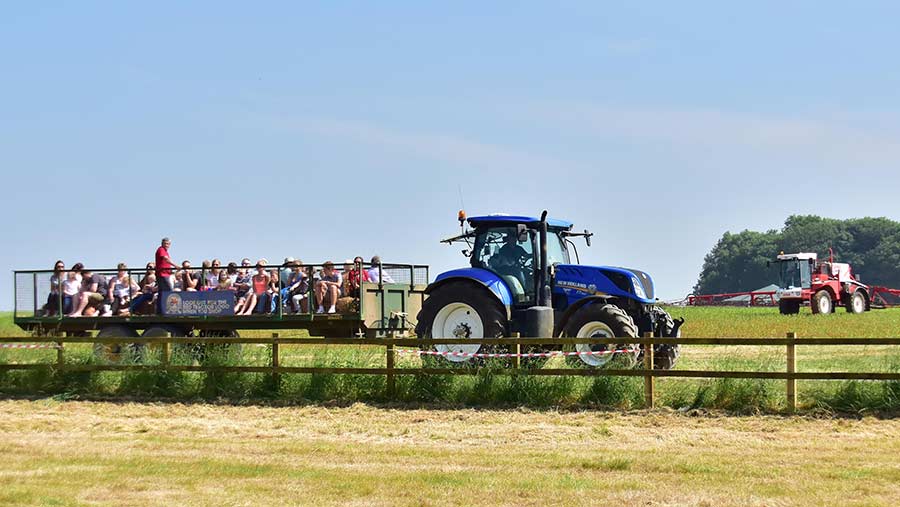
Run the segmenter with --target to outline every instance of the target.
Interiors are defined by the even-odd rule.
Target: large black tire
[[[801,306],[801,302],[797,300],[780,300],[779,303],[779,310],[782,315],[792,315],[799,314]]]
[[[102,361],[115,363],[119,362],[130,354],[134,356],[137,349],[136,344],[120,343],[109,344],[99,343],[95,343],[93,347],[93,353],[95,358]],[[136,330],[129,326],[121,324],[111,324],[101,328],[97,334],[98,338],[116,338],[120,337],[127,338],[135,338],[139,336]]]
[[[580,309],[566,324],[564,330],[564,335],[568,337],[638,337],[638,329],[633,320],[623,309],[611,304],[590,304]],[[572,367],[603,367],[609,363],[618,356],[622,356],[626,354],[594,355],[586,355],[566,356],[566,363]],[[594,345],[584,344],[566,348],[573,349],[577,352],[598,352],[631,347],[635,344],[607,345]],[[636,355],[622,358],[633,366]]]
[[[865,297],[861,291],[858,290],[852,294],[847,302],[846,307],[846,312],[853,314],[860,314],[865,312],[867,307],[867,302]]]
[[[221,344],[210,343],[206,344],[190,344],[195,357],[199,362],[204,362],[208,359],[214,359],[218,361],[239,361],[242,354],[242,345],[239,343],[225,343]],[[199,337],[222,338],[237,338],[241,335],[235,330],[204,330],[199,333]]]
[[[153,325],[145,329],[141,336],[151,338],[168,337],[183,337],[188,336],[189,332],[183,328],[176,326],[165,324]],[[148,359],[154,356],[159,355],[160,347],[156,345],[148,345],[141,351],[144,359]],[[185,345],[179,344],[172,347],[172,357],[176,357],[180,354],[190,354],[190,344]]]
[[[654,346],[654,369],[663,370],[669,370],[674,368],[680,353],[680,345],[659,344]],[[674,321],[670,314],[661,308],[657,307],[653,307],[652,311],[657,314],[657,318],[664,320],[663,333],[664,337],[670,337],[675,326]],[[675,338],[681,338],[681,329],[679,328],[676,334]],[[643,353],[640,354],[639,361],[643,358]]]
[[[507,319],[506,312],[499,300],[486,290],[470,282],[454,281],[435,289],[424,302],[423,306],[417,317],[416,333],[419,338],[450,338],[463,337],[475,339],[480,338],[497,338],[505,335],[507,327]],[[497,348],[473,345],[440,345],[436,347],[422,346],[423,350],[432,351],[478,353],[476,352],[502,352]],[[447,356],[445,360],[437,361],[441,356],[422,355],[423,364],[427,366],[438,365],[480,365],[485,361],[473,361],[469,358]]]
[[[830,293],[825,289],[819,291],[812,297],[810,305],[813,314],[829,314],[833,312],[834,308]]]

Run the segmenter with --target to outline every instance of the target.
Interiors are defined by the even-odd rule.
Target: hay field
[[[89,402],[42,400],[0,400],[0,505],[546,505],[897,505],[900,501],[900,420],[690,416],[663,411],[650,413],[465,410],[375,407],[360,404],[344,407],[277,407]]]

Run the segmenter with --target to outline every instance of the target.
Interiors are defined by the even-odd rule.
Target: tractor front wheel
[[[812,297],[811,306],[812,313],[817,314],[829,314],[833,312],[833,304],[831,296],[828,291],[823,289],[819,291]]]
[[[847,302],[846,309],[848,313],[856,314],[860,314],[865,312],[866,308],[866,300],[864,295],[859,291],[857,291],[851,295],[849,301]]]
[[[570,337],[591,338],[638,337],[638,329],[633,320],[623,309],[611,304],[591,304],[579,310],[565,326],[564,335]],[[633,366],[638,353],[626,353],[614,352],[630,345],[618,345],[590,344],[575,344],[574,349],[577,355],[566,357],[566,362],[571,366],[585,366],[597,368],[605,366],[614,358],[625,358]]]
[[[782,315],[792,315],[799,314],[801,306],[801,302],[797,300],[781,300],[779,303],[779,310]]]

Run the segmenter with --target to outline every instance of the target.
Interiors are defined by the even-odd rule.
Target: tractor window
[[[561,264],[569,264],[570,260],[568,252],[564,242],[564,239],[558,234],[550,232],[547,238],[547,251],[548,265]]]
[[[781,262],[780,271],[780,285],[784,288],[809,288],[811,285],[811,274],[812,270],[809,261],[805,260],[790,260]]]
[[[501,276],[509,287],[516,302],[527,302],[533,300],[535,291],[534,282],[534,274],[535,264],[533,243],[536,233],[530,229],[524,241],[518,241],[516,227],[497,227],[477,232],[471,266],[490,270]]]

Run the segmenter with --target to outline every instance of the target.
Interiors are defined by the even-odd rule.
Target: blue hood
[[[651,304],[655,302],[655,294],[653,282],[649,275],[639,270],[626,268],[606,266],[588,266],[565,264],[556,265],[554,292],[563,294],[568,298],[570,303],[588,296],[601,296],[605,295],[632,299],[644,304]]]

